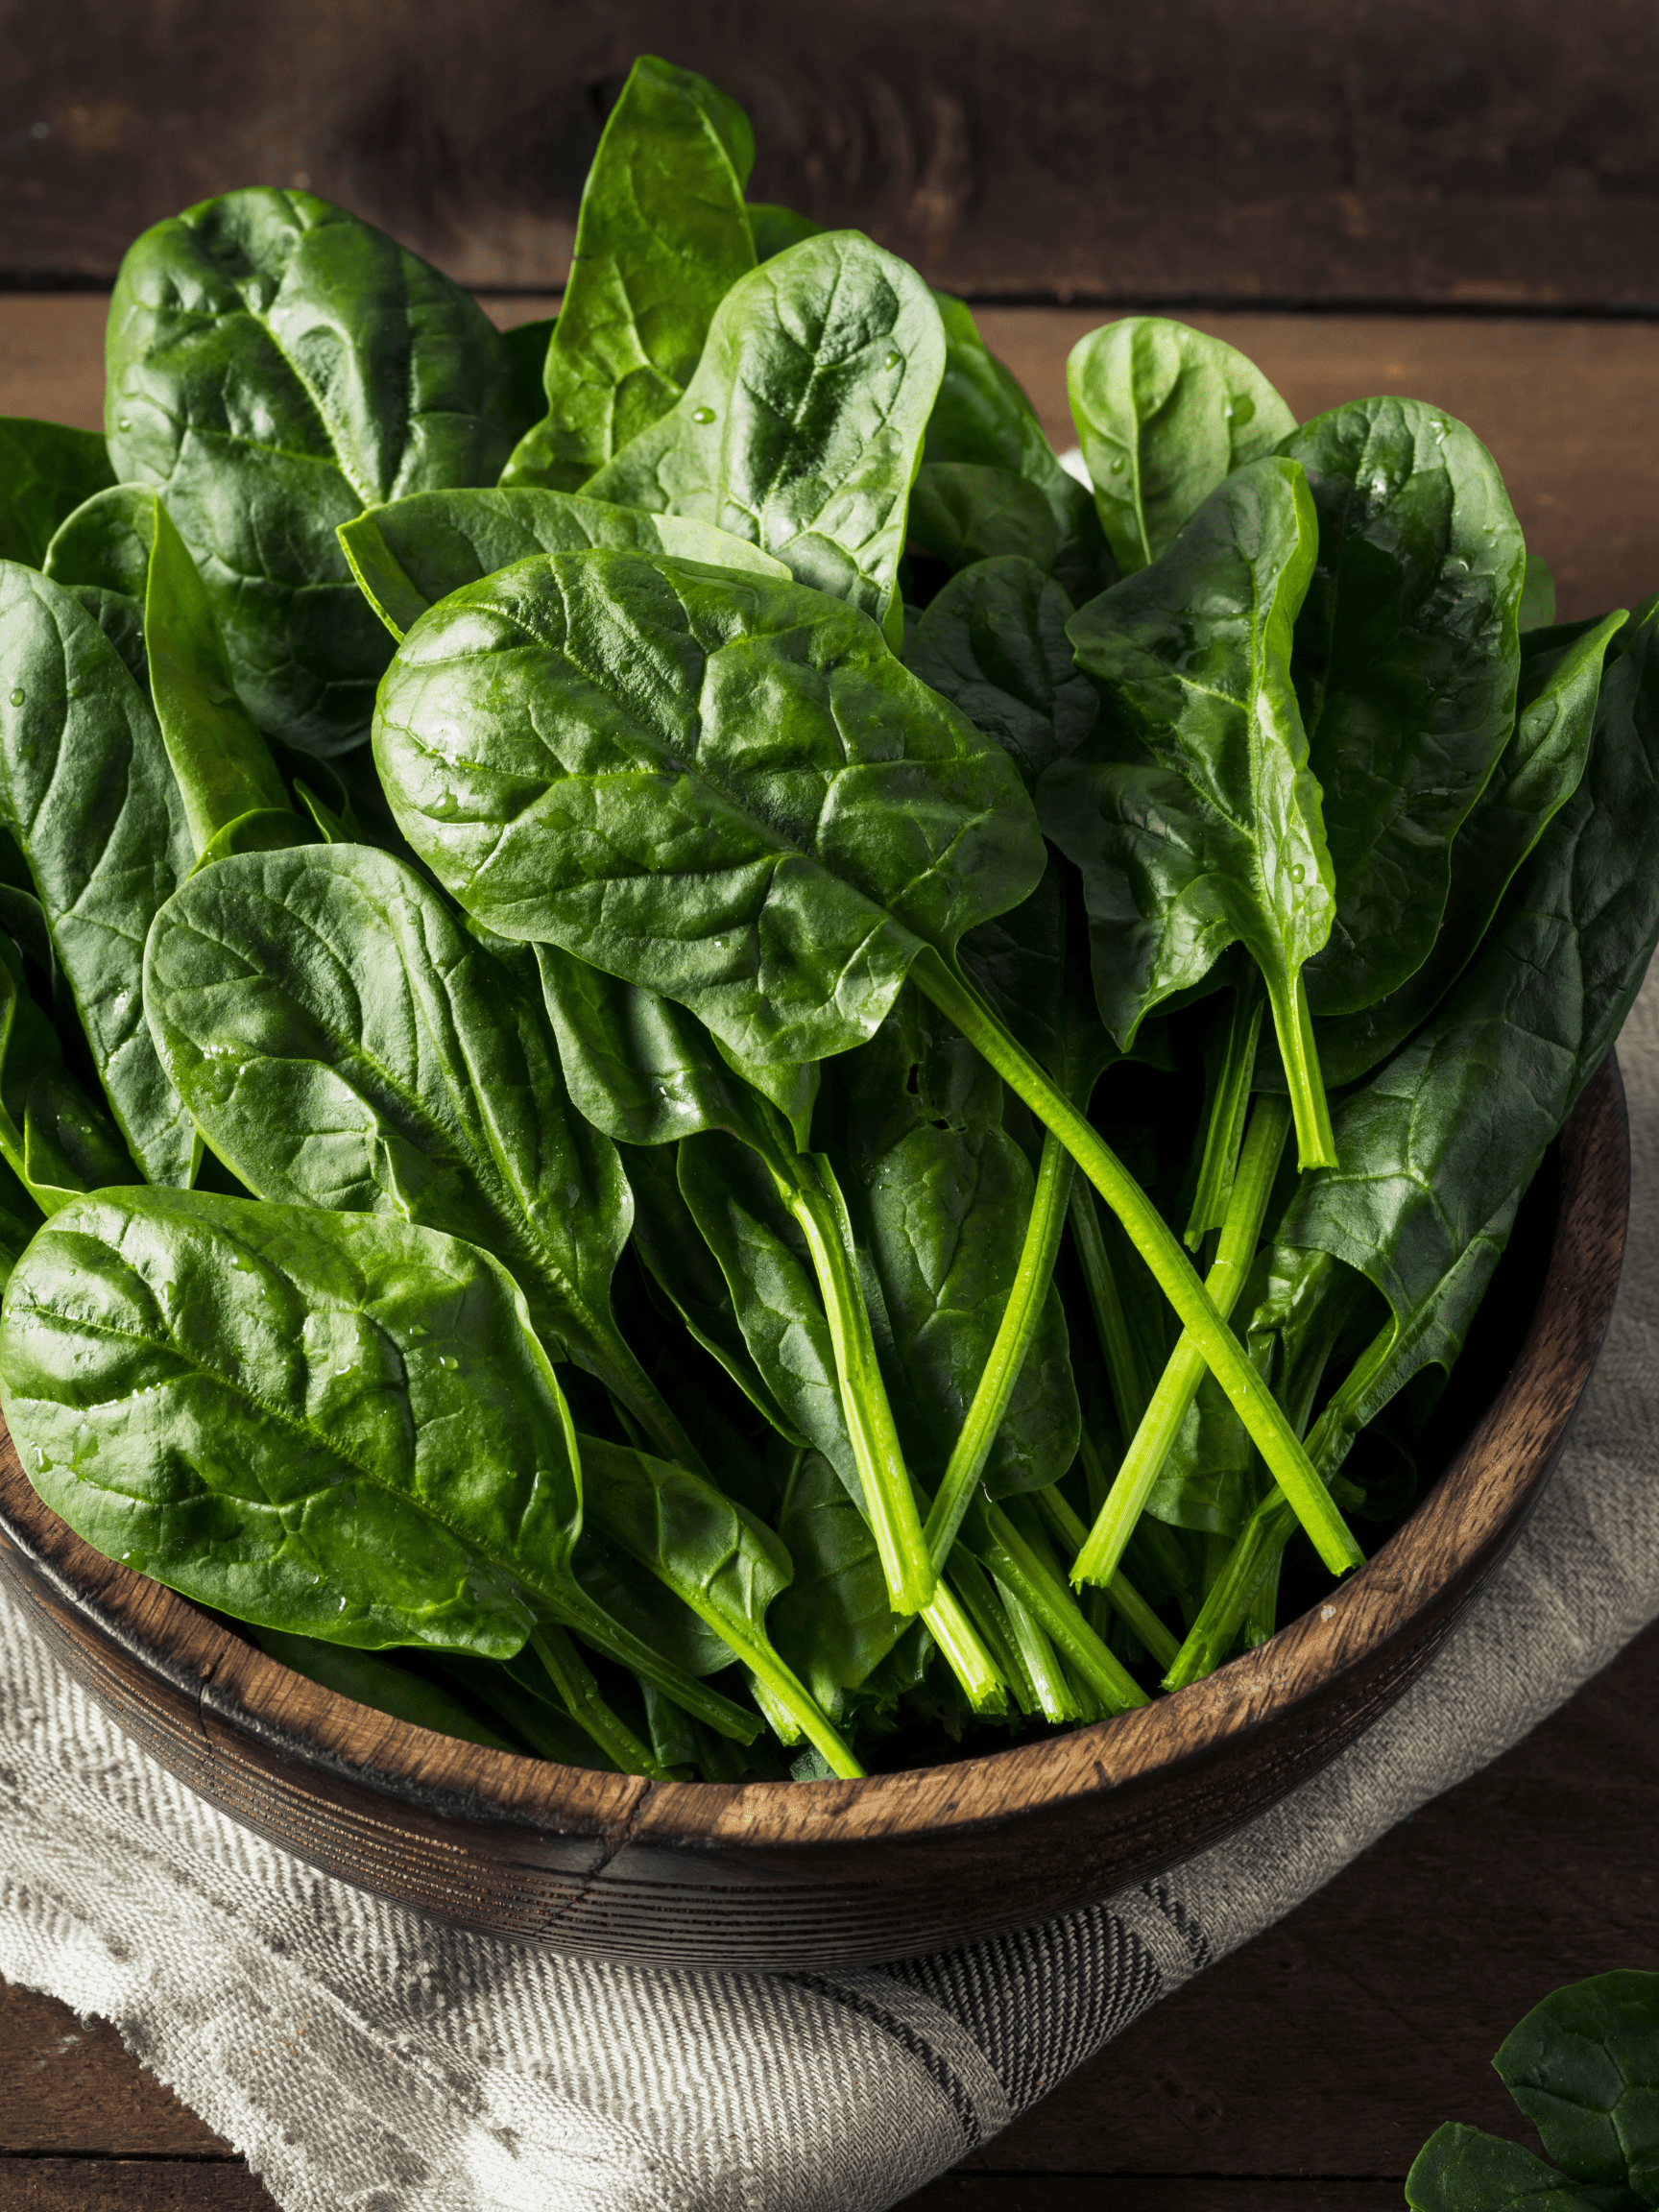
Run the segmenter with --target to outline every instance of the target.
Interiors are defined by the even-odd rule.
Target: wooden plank
[[[940,2179],[904,2200],[903,2212],[1401,2212],[1402,2195],[1398,2180],[1334,2179],[1295,2175],[1239,2178],[1209,2176],[1155,2177],[1117,2175],[983,2175],[956,2172]]]
[[[276,2212],[275,2202],[260,2181],[238,2161],[160,2161],[115,2159],[101,2160],[45,2158],[37,2159],[0,2159],[0,2212]]]
[[[1659,325],[1379,316],[1194,313],[1186,319],[1238,346],[1257,361],[1303,420],[1345,399],[1386,391],[1431,400],[1473,426],[1498,458],[1530,544],[1555,570],[1562,619],[1631,604],[1659,587],[1659,440],[1651,432],[1652,394],[1659,389]],[[0,413],[38,415],[101,427],[104,301],[94,295],[0,299]],[[1026,385],[1051,439],[1063,449],[1075,441],[1066,399],[1065,365],[1070,347],[1107,317],[1092,309],[979,309],[982,333]],[[503,328],[552,312],[557,296],[484,296],[484,304]]]
[[[1393,0],[1386,10],[1333,10],[1328,0],[1180,0],[1103,14],[1096,1],[840,0],[833,10],[780,10],[768,0],[609,0],[608,6],[500,9],[484,37],[468,0],[140,0],[122,11],[118,36],[100,0],[8,1],[9,125],[0,145],[0,270],[108,277],[134,231],[202,197],[249,182],[305,184],[372,217],[473,284],[545,286],[563,281],[579,188],[607,108],[635,54],[653,51],[711,75],[749,108],[760,148],[753,191],[876,234],[954,290],[1069,298],[1651,304],[1659,172],[1650,123],[1659,84],[1659,15],[1647,1]]]
[[[0,1983],[0,2080],[8,2091],[0,2101],[0,2153],[147,2153],[225,2157],[232,2154],[216,2135],[126,2051],[114,2027],[104,2021],[82,2022],[59,2000]]]

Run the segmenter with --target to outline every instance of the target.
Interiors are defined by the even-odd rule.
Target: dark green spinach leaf
[[[696,369],[714,311],[727,291],[756,265],[743,192],[754,158],[754,136],[740,107],[705,79],[651,56],[641,56],[609,116],[581,201],[571,270],[542,367],[547,414],[522,437],[503,471],[503,482],[575,492],[618,450],[675,405]]]
[[[110,306],[107,429],[115,475],[158,489],[209,590],[241,696],[258,726],[306,750],[332,755],[366,735],[376,684],[388,658],[386,635],[356,589],[334,531],[367,507],[427,489],[493,482],[508,453],[513,366],[503,341],[468,294],[374,228],[304,192],[245,189],[204,203],[144,232],[125,256]]]
[[[66,517],[85,500],[115,480],[102,434],[29,418],[0,418],[0,559],[41,567],[50,540]]]

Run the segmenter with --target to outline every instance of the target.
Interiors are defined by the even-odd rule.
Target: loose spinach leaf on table
[[[0,417],[0,558],[40,567],[54,533],[72,510],[115,480],[103,434],[35,419]]]
[[[334,530],[368,507],[426,489],[494,482],[510,446],[512,363],[501,337],[468,294],[372,226],[304,192],[245,189],[204,203],[144,232],[126,254],[110,306],[106,429],[116,477],[158,489],[204,578],[222,629],[239,692],[259,728],[325,756],[354,745],[367,733],[375,685],[388,658],[386,635],[355,586]]]
[[[712,314],[729,288],[756,266],[756,253],[742,195],[754,158],[754,136],[739,106],[706,80],[649,55],[637,60],[603,132],[583,194],[570,274],[542,366],[547,413],[520,438],[503,472],[503,483],[574,492],[620,448],[669,410],[682,396],[699,361]]]
[[[1319,781],[1337,902],[1329,944],[1308,966],[1307,990],[1315,1015],[1352,1014],[1399,987],[1429,956],[1447,900],[1452,844],[1496,766],[1514,725],[1519,659],[1518,615],[1526,556],[1520,531],[1495,462],[1470,431],[1442,411],[1412,401],[1384,398],[1349,403],[1299,428],[1278,447],[1304,467],[1317,517],[1316,563],[1295,628],[1294,676],[1312,772]]]
[[[685,1004],[737,1054],[799,1064],[857,1044],[878,1024],[925,942],[952,948],[961,930],[1023,898],[1042,871],[1042,839],[1017,777],[1000,751],[901,666],[866,617],[799,585],[720,575],[665,558],[601,550],[536,559],[455,594],[415,627],[381,687],[375,755],[400,826],[421,856],[474,916],[504,935],[543,940]]]
[[[633,1216],[629,1190],[613,1144],[569,1106],[543,1011],[411,869],[373,849],[345,844],[235,857],[191,878],[156,919],[145,969],[146,1002],[158,1051],[211,1146],[259,1196],[352,1212],[391,1213],[478,1243],[511,1270],[548,1353],[596,1374],[677,1456],[697,1455],[615,1327],[609,1286]]]
[[[1077,343],[1068,362],[1068,384],[1072,414],[1102,525],[1118,567],[1125,576],[1164,556],[1184,525],[1232,471],[1270,453],[1296,422],[1287,406],[1253,363],[1226,343],[1174,322],[1135,316],[1108,324]]]
[[[909,494],[943,364],[944,342],[932,298],[912,269],[854,231],[811,238],[760,266],[733,288],[716,310],[696,373],[677,405],[584,485],[589,496],[697,520],[747,539],[784,563],[798,580],[848,602],[879,622],[895,645],[903,633],[896,582]]]
[[[1454,2123],[1442,2128],[1424,2146],[1406,2179],[1407,2200],[1415,2212],[1502,2212],[1534,2202],[1567,2212],[1636,2212],[1659,2200],[1659,1975],[1623,1969],[1560,1987],[1537,2006],[1506,2038],[1493,2064],[1558,2166],[1550,2166],[1520,2146]]]
[[[400,638],[430,607],[466,584],[474,583],[538,552],[576,551],[598,545],[673,554],[687,560],[783,578],[789,571],[746,540],[694,520],[638,511],[573,494],[525,488],[425,493],[374,509],[342,527],[339,534],[359,584],[396,637]]]
[[[150,703],[93,618],[69,592],[30,568],[0,563],[0,818],[26,858],[58,960],[70,986],[94,1066],[123,1138],[147,1179],[180,1186],[191,1180],[197,1144],[194,1128],[161,1067],[143,1019],[141,956],[151,920],[194,862],[185,811]]]
[[[1320,799],[1290,679],[1290,633],[1313,568],[1316,530],[1306,480],[1298,465],[1270,457],[1239,469],[1210,497],[1165,555],[1078,612],[1067,628],[1080,661],[1101,689],[1102,718],[1075,752],[1049,764],[1039,784],[1038,805],[1046,832],[1083,872],[1100,1013],[1121,1047],[1131,1046],[1142,1019],[1163,999],[1201,982],[1229,944],[1242,942],[1262,973],[1291,1089],[1304,1164],[1332,1158],[1328,1118],[1301,972],[1330,932],[1334,899]]]

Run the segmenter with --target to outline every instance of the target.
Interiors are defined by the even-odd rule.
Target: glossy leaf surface
[[[770,1621],[774,1642],[826,1712],[837,1719],[856,1705],[858,1694],[910,1624],[891,1610],[874,1533],[829,1459],[817,1450],[804,1453],[779,1514],[779,1531],[794,1564],[794,1580],[776,1599]]]
[[[99,433],[27,418],[0,417],[0,559],[39,567],[55,531],[74,509],[115,480],[104,438]]]
[[[1039,490],[1048,505],[1056,531],[1055,569],[1072,598],[1088,598],[1118,578],[1089,491],[1060,464],[1023,390],[1007,367],[986,348],[967,304],[946,294],[934,293],[946,339],[945,369],[926,430],[924,465],[963,464],[1013,472]]]
[[[1495,462],[1472,433],[1442,411],[1409,400],[1355,401],[1301,427],[1279,449],[1305,467],[1318,519],[1316,565],[1296,626],[1294,674],[1313,771],[1320,784],[1338,906],[1329,947],[1309,968],[1308,990],[1315,1015],[1352,1013],[1397,988],[1429,955],[1447,899],[1452,843],[1498,761],[1513,727],[1519,661],[1518,613],[1526,556],[1521,535]]]
[[[878,1023],[924,943],[951,947],[963,929],[1023,898],[1042,871],[1042,838],[1015,772],[998,749],[899,665],[866,618],[803,588],[616,552],[545,556],[452,596],[411,632],[381,691],[375,755],[399,824],[418,853],[475,917],[504,935],[551,941],[596,966],[685,1003],[732,1049],[747,1059],[805,1062],[861,1042]]]
[[[149,1018],[166,1065],[209,1142],[252,1190],[272,1201],[398,1215],[481,1245],[511,1270],[550,1356],[572,1358],[632,1399],[640,1377],[610,1316],[610,1280],[632,1220],[630,1194],[613,1145],[569,1106],[542,1012],[412,870],[371,848],[344,844],[232,858],[191,878],[162,912],[152,933],[145,981]]]
[[[31,569],[0,565],[0,662],[8,676],[0,690],[0,815],[26,857],[60,967],[70,985],[93,1062],[123,1137],[148,1181],[183,1186],[191,1179],[195,1132],[156,1056],[142,1013],[142,959],[145,939],[156,912],[188,873],[194,859],[184,809],[150,704],[91,616],[68,592]]]
[[[1412,2212],[1635,2212],[1642,2201],[1623,2189],[1612,2191],[1579,2185],[1521,2146],[1459,2124],[1448,2124],[1437,2130],[1418,2155],[1406,2180],[1406,2200]]]
[[[1224,342],[1163,318],[1121,318],[1091,333],[1072,349],[1068,366],[1069,396],[1081,447],[1094,486],[1095,502],[1112,554],[1125,576],[1166,554],[1177,533],[1232,471],[1270,453],[1296,422],[1283,399],[1249,360]]]
[[[40,1496],[103,1553],[242,1620],[366,1648],[416,1643],[506,1658],[521,1646],[541,1604],[561,1597],[582,1512],[573,1435],[560,1393],[506,1271],[471,1245],[401,1221],[151,1189],[82,1198],[45,1228],[10,1282],[0,1331],[0,1372],[7,1420]]]
[[[586,484],[589,495],[631,507],[689,517],[747,539],[784,563],[799,581],[846,601],[897,633],[897,563],[903,548],[907,501],[944,360],[944,342],[932,298],[912,269],[855,231],[813,237],[764,263],[729,292],[714,316],[697,371],[678,404]]]
[[[1626,618],[1621,612],[1563,645],[1544,632],[1524,646],[1515,728],[1484,790],[1459,830],[1454,845],[1447,902],[1433,946],[1420,968],[1389,996],[1356,1014],[1316,1021],[1314,1033],[1327,1081],[1335,1086],[1353,1081],[1399,1047],[1440,1000],[1475,951],[1509,882],[1553,816],[1576,788],[1588,755],[1606,650]]]
[[[1172,994],[1199,983],[1228,945],[1241,941],[1262,972],[1297,1105],[1304,1158],[1320,1156],[1307,1123],[1321,1101],[1300,974],[1332,927],[1332,877],[1319,799],[1290,678],[1290,632],[1312,568],[1316,527],[1305,479],[1297,465],[1270,457],[1238,470],[1205,504],[1166,555],[1081,610],[1068,626],[1078,658],[1101,689],[1102,717],[1079,750],[1046,770],[1037,798],[1046,832],[1083,872],[1100,1013],[1121,1047],[1130,1046],[1144,1013]]]
[[[523,436],[507,464],[502,481],[573,492],[620,448],[674,406],[693,375],[715,310],[727,291],[755,266],[756,254],[742,194],[754,158],[753,134],[740,108],[707,80],[650,56],[638,58],[607,121],[582,198],[570,272],[543,363],[546,415]]]
[[[86,1095],[65,1065],[58,1032],[28,992],[21,959],[11,942],[0,939],[0,1154],[22,1188],[12,1200],[14,1213],[19,1199],[32,1232],[41,1214],[53,1214],[80,1191],[139,1180],[126,1150],[100,1105]]]
[[[907,666],[1009,754],[1029,791],[1054,759],[1074,752],[1088,735],[1099,711],[1098,694],[1089,676],[1077,666],[1066,627],[1075,611],[1065,590],[1029,559],[1012,555],[981,561],[948,583],[924,612],[905,655]]]
[[[752,543],[703,523],[668,515],[649,515],[603,501],[551,491],[524,488],[422,493],[373,510],[342,526],[339,535],[360,585],[393,634],[400,639],[427,609],[464,585],[471,584],[538,552],[577,551],[599,545],[679,556],[683,559],[781,577],[789,571]]]
[[[1533,2009],[1505,2039],[1493,2063],[1516,2103],[1537,2129],[1547,2152],[1575,2180],[1604,2188],[1626,2187],[1647,2203],[1659,2202],[1659,1974],[1622,1969],[1559,1988]]]
[[[997,557],[1021,556],[1034,563],[1046,575],[1053,570],[1059,542],[1052,514],[1041,491],[1025,479],[1007,470],[959,463],[923,463],[911,495],[908,527],[910,539],[956,571]]]
[[[1384,1294],[1394,1316],[1394,1335],[1343,1391],[1326,1449],[1338,1459],[1353,1432],[1425,1364],[1451,1366],[1546,1145],[1616,1039],[1659,938],[1659,613],[1647,611],[1614,638],[1598,704],[1596,732],[1584,776],[1515,877],[1477,955],[1428,1024],[1335,1115],[1341,1168],[1306,1178],[1278,1233],[1282,1243],[1320,1247],[1363,1274]]]
[[[359,742],[369,724],[374,687],[388,657],[384,632],[356,589],[334,531],[367,506],[442,486],[493,482],[508,452],[512,369],[502,338],[465,292],[375,228],[304,192],[248,189],[206,202],[144,232],[125,256],[110,308],[106,427],[116,476],[160,490],[211,595],[241,695],[258,726],[306,749],[328,755]]]

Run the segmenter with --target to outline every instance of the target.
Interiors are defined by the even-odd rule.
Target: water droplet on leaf
[[[715,420],[714,410],[705,405],[692,410],[692,421],[697,423],[705,425]]]

